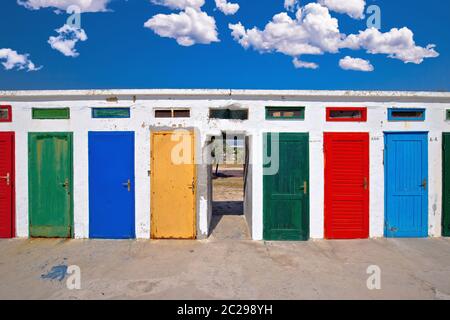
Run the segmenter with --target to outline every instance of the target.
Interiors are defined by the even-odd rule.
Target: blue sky
[[[108,12],[81,13],[81,27],[87,36],[87,40],[78,42],[75,47],[79,55],[75,57],[67,56],[50,46],[48,37],[59,35],[55,30],[63,26],[69,16],[65,13],[56,14],[53,7],[31,10],[13,0],[4,0],[0,5],[2,16],[0,20],[0,59],[2,49],[10,49],[25,55],[41,70],[31,71],[14,67],[9,70],[0,65],[0,89],[80,89],[103,88],[231,88],[254,89],[329,89],[370,90],[419,90],[450,91],[450,67],[450,0],[429,0],[425,2],[416,0],[366,0],[366,7],[376,3],[381,9],[381,34],[387,33],[393,28],[406,27],[413,32],[416,47],[426,48],[428,44],[436,44],[435,50],[440,56],[425,58],[421,64],[403,62],[409,58],[390,58],[385,53],[371,54],[366,51],[374,48],[362,40],[360,49],[340,48],[337,53],[325,51],[315,55],[301,54],[299,60],[317,64],[318,68],[294,68],[292,55],[276,52],[280,47],[276,44],[264,53],[258,45],[257,38],[249,38],[251,45],[246,49],[232,35],[228,25],[240,23],[247,30],[256,27],[261,31],[276,13],[286,12],[294,20],[296,11],[287,11],[284,7],[284,0],[231,0],[241,6],[234,15],[226,15],[217,9],[214,0],[207,0],[200,10],[214,19],[219,42],[213,41],[207,44],[181,45],[174,39],[158,35],[154,30],[144,27],[144,23],[157,14],[178,14],[183,10],[175,10],[164,6],[152,4],[150,0],[112,0],[107,3]],[[355,19],[344,13],[339,13],[330,9],[331,16],[338,19],[340,32],[346,35],[355,34],[366,29],[366,19]],[[343,69],[338,63],[346,56],[366,60],[375,70],[367,72]],[[301,7],[318,1],[300,1]],[[330,45],[322,40],[319,48]]]

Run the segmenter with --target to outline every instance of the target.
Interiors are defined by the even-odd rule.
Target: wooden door
[[[330,239],[348,239],[369,238],[369,133],[324,133],[325,168],[325,238]]]
[[[14,235],[14,185],[15,181],[14,164],[14,132],[0,132],[0,238],[12,238]]]
[[[266,155],[270,155],[272,162],[265,164],[266,169],[270,166],[274,168],[278,167],[277,170],[265,170],[263,181],[264,198],[263,215],[264,226],[263,235],[265,240],[307,240],[309,236],[309,151],[308,145],[310,136],[306,133],[268,133],[264,135],[264,149]],[[278,156],[274,153],[278,152]],[[274,162],[278,160],[278,164]]]
[[[73,185],[72,172],[72,133],[63,132],[53,133],[44,132],[46,133],[29,133],[29,225],[31,237],[62,237],[67,238],[73,236],[72,216],[73,205],[72,192]]]
[[[151,237],[157,239],[192,239],[196,238],[196,181],[195,152],[195,136],[193,132],[184,130],[182,131],[172,131],[153,132],[151,135]]]

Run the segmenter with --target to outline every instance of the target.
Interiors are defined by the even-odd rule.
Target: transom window
[[[188,109],[156,109],[155,112],[155,118],[189,118],[190,116],[190,110]]]
[[[305,107],[266,107],[266,119],[269,120],[290,120],[288,119],[297,120],[303,120],[305,117]]]
[[[92,108],[92,118],[130,118],[130,108],[125,107],[121,107],[117,108],[118,107],[110,108],[105,108],[99,107],[97,108]]]
[[[214,119],[220,119],[239,120],[247,120],[248,118],[248,109],[239,109],[219,108],[211,108],[209,112],[209,118]]]
[[[356,108],[348,107],[326,107],[326,120],[333,122],[363,122],[367,121],[367,108],[363,107],[354,107]]]
[[[391,121],[424,121],[425,119],[425,109],[421,108],[413,108],[415,109],[409,108],[391,108],[389,109],[388,110],[388,120]]]
[[[0,122],[11,122],[12,120],[12,113],[11,106],[9,105],[4,105],[0,106]]]
[[[446,110],[446,120],[450,121],[450,109],[448,110]]]
[[[70,119],[70,109],[68,108],[32,108],[32,119]]]

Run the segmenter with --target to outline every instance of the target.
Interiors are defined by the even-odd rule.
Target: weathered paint
[[[271,172],[270,167],[278,169],[264,176],[264,240],[307,240],[309,236],[309,154],[308,142],[309,138],[307,133],[270,133],[264,135],[264,151],[266,155],[272,157],[272,161],[264,164],[267,173]],[[272,144],[278,144],[279,158],[273,157],[273,153],[277,150]]]
[[[178,132],[164,131],[151,133],[151,143],[152,147],[151,158],[151,237],[157,239],[192,239],[196,237],[196,198],[195,151],[195,134],[191,131]]]
[[[330,239],[348,239],[367,238],[369,235],[369,192],[370,188],[369,179],[369,133],[324,133],[325,173],[325,238]]]
[[[90,238],[126,239],[135,237],[135,212],[134,208],[135,194],[134,163],[134,132],[89,132],[89,224],[90,230],[89,234]]]
[[[443,199],[443,206],[442,231],[442,235],[446,237],[450,237],[450,133],[443,133],[443,191],[442,195]]]
[[[386,133],[385,140],[385,172],[386,186],[385,190],[386,204],[386,212],[385,235],[388,237],[426,237],[428,234],[427,222],[428,218],[428,148],[427,133]]]
[[[29,195],[30,237],[62,237],[66,238],[71,237],[73,233],[72,218],[72,212],[73,208],[72,199],[73,189],[72,166],[72,133],[41,132],[43,133],[29,133]]]
[[[150,238],[150,137],[149,131],[154,127],[177,128],[196,128],[196,150],[202,150],[209,136],[220,134],[221,130],[244,133],[249,137],[251,172],[247,186],[251,192],[246,193],[246,216],[250,223],[253,239],[260,240],[263,236],[263,178],[262,174],[263,132],[309,132],[310,164],[310,237],[316,239],[324,238],[324,171],[323,132],[370,132],[370,237],[382,237],[384,233],[384,200],[379,196],[384,194],[383,131],[429,131],[429,179],[428,236],[442,236],[442,132],[449,132],[450,122],[445,121],[445,112],[450,104],[450,93],[440,92],[329,91],[229,90],[179,90],[155,89],[144,90],[7,91],[0,92],[0,104],[12,106],[13,122],[0,124],[1,131],[14,131],[16,135],[16,169],[16,233],[18,237],[28,237],[28,196],[27,139],[29,131],[74,132],[74,231],[76,239],[89,237],[88,142],[88,131],[135,131],[136,237],[142,239]],[[197,237],[205,238],[209,231],[209,213],[207,186],[207,166],[198,164],[197,169]],[[325,106],[350,107],[366,106],[368,110],[367,123],[342,123],[326,122]],[[300,121],[265,121],[265,106],[277,106],[305,106],[305,119]],[[426,108],[426,120],[422,122],[387,122],[387,111],[389,107],[412,108]],[[245,121],[221,120],[209,120],[208,115],[210,107],[224,107],[238,105],[249,109],[249,119]],[[31,108],[36,106],[49,108],[70,107],[71,119],[63,120],[31,120]],[[92,107],[119,107],[131,107],[131,119],[92,119]],[[191,108],[191,118],[154,119],[153,115],[156,108]],[[118,103],[105,101],[108,96],[118,96]]]
[[[14,201],[15,203],[14,194],[15,179],[14,164],[14,132],[0,132],[0,238],[12,238],[14,235]]]

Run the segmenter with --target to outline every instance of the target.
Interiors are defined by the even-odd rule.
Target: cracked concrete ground
[[[243,240],[163,241],[116,241],[39,239],[21,240],[0,240],[0,299],[125,299],[129,298],[146,299],[450,299],[450,240],[443,238],[432,239],[387,239],[340,241],[278,242],[259,242]],[[63,265],[78,265],[81,269],[81,290],[67,290],[66,278],[61,280],[45,277],[54,268]],[[369,265],[378,265],[381,269],[381,290],[368,290],[366,284],[368,276],[366,270]]]

